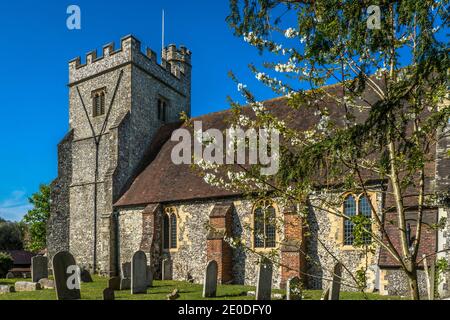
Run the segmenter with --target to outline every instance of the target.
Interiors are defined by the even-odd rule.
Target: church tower
[[[104,46],[102,56],[98,56],[96,51],[89,52],[83,65],[79,57],[69,62],[69,132],[58,146],[58,176],[52,184],[52,195],[51,216],[49,220],[47,242],[50,258],[59,250],[69,250],[74,256],[78,264],[101,273],[115,273],[115,265],[113,204],[125,190],[127,184],[134,175],[157,130],[164,124],[179,121],[181,111],[190,115],[191,105],[191,52],[184,47],[178,48],[174,45],[170,45],[163,50],[161,63],[157,62],[156,54],[150,48],[143,54],[140,41],[132,36],[122,38],[120,48],[115,49],[113,43]]]

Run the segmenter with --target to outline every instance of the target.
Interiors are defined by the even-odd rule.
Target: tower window
[[[166,100],[161,98],[158,99],[157,108],[157,114],[158,120],[165,122],[167,121],[167,110],[168,104]]]
[[[106,88],[102,88],[92,92],[93,113],[94,118],[95,117],[100,116],[105,114],[105,102]]]

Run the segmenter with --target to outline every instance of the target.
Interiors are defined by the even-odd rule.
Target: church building
[[[131,35],[123,38],[118,48],[112,43],[104,46],[101,56],[95,51],[88,53],[83,64],[79,57],[69,62],[69,131],[58,145],[58,176],[51,185],[51,215],[48,223],[47,242],[50,259],[58,250],[70,251],[79,265],[104,275],[117,275],[123,263],[130,262],[134,251],[142,250],[146,253],[155,278],[160,278],[163,260],[170,264],[171,277],[175,280],[190,280],[200,284],[203,280],[205,267],[209,260],[217,260],[220,283],[255,285],[260,254],[274,252],[277,262],[273,269],[273,287],[282,287],[291,276],[300,276],[307,288],[322,289],[328,284],[335,262],[333,256],[339,257],[347,267],[342,276],[348,278],[362,267],[366,267],[367,290],[393,295],[407,295],[407,280],[397,263],[380,247],[369,253],[353,246],[350,225],[343,219],[311,207],[307,217],[296,214],[296,208],[273,199],[252,199],[241,194],[209,185],[187,165],[175,165],[171,159],[171,151],[176,143],[170,140],[173,131],[183,125],[179,114],[191,115],[191,52],[183,46],[170,45],[163,49],[161,63],[151,49],[142,50],[140,41]],[[370,193],[370,200],[361,194],[343,194],[340,210],[347,210],[346,214],[376,215],[389,205],[381,187]],[[436,147],[434,163],[426,169],[432,188],[448,191],[450,184],[450,162],[445,155],[450,145],[450,138],[446,138]],[[448,223],[444,231],[425,227],[420,254],[429,254],[448,248],[450,239]],[[230,110],[203,115],[194,119],[202,122],[204,131],[209,128],[225,129]],[[448,204],[437,204],[426,209],[425,220],[430,226],[449,214]],[[270,109],[280,114],[286,107],[286,98],[281,97],[264,102]],[[283,221],[281,228],[254,222],[261,216]],[[228,238],[238,237],[250,250],[230,245]],[[304,111],[300,111],[298,127],[312,118]],[[424,291],[424,271],[419,270],[419,280]],[[306,219],[309,226],[308,232],[318,237],[307,237],[304,227]],[[264,231],[264,238],[254,236],[255,229]],[[441,292],[447,290],[447,279],[440,284]],[[368,204],[369,200],[376,204],[374,213]],[[445,251],[438,256],[450,258]]]

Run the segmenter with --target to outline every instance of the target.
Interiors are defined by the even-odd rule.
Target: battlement
[[[191,52],[185,47],[181,45],[179,49],[172,44],[163,49],[161,64],[157,60],[157,54],[149,48],[145,48],[145,52],[142,51],[141,42],[131,35],[122,38],[120,48],[115,48],[114,41],[102,47],[102,56],[97,56],[97,50],[90,51],[86,55],[84,63],[82,63],[81,56],[69,61],[69,85],[78,82],[114,68],[117,68],[127,64],[132,63],[152,74],[170,82],[179,81],[186,81],[188,76],[190,82],[191,56]]]

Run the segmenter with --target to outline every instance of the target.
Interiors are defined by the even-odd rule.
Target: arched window
[[[359,214],[360,214],[366,218],[367,218],[367,222],[365,224],[365,228],[368,230],[372,229],[371,228],[371,224],[370,220],[372,215],[372,212],[371,207],[369,201],[366,196],[362,195],[359,199],[358,203],[359,205]],[[362,240],[365,244],[369,244],[371,241],[371,235],[368,233],[364,233],[362,239]]]
[[[169,216],[165,213],[164,212],[163,219],[163,248],[165,249],[169,249],[170,235],[170,229]]]
[[[175,214],[176,213],[171,213],[170,218],[170,248],[177,248],[177,218]]]
[[[366,218],[365,225],[365,230],[371,230],[371,225],[372,211],[371,206],[369,200],[366,196],[362,194],[358,196],[353,195],[349,195],[344,199],[343,212],[345,216],[350,218],[357,215],[360,215]],[[353,245],[355,241],[355,238],[353,233],[354,229],[354,223],[345,217],[344,221],[343,236],[343,241],[344,245]],[[371,240],[371,234],[364,232],[362,236],[362,240],[364,244],[370,244]]]
[[[353,195],[348,195],[344,201],[344,215],[348,217],[351,217],[356,215],[356,203],[355,199]],[[352,245],[354,240],[353,231],[354,224],[349,219],[345,219],[344,222],[344,245]]]
[[[174,208],[165,208],[163,218],[163,249],[177,249],[177,217],[176,212]]]
[[[276,247],[276,210],[272,202],[266,200],[258,202],[254,209],[253,215],[254,223],[253,237],[254,241],[254,248],[272,248]]]

